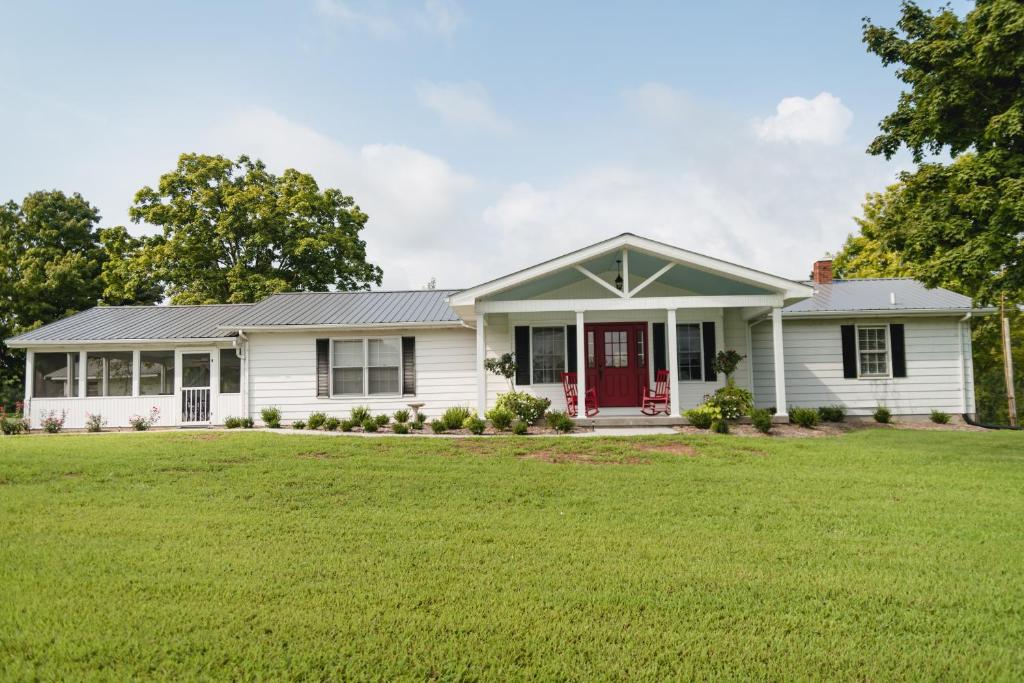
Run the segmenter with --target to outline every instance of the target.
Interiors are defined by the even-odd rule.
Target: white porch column
[[[79,383],[77,396],[81,398],[86,397],[87,391],[87,383],[88,379],[87,370],[87,351],[79,351],[79,374],[78,381]]]
[[[477,400],[478,405],[477,408],[478,416],[483,420],[487,410],[487,373],[484,367],[484,363],[486,356],[485,325],[485,314],[479,312],[476,325],[476,351],[478,395]]]
[[[136,349],[132,353],[132,396],[136,397],[140,396],[141,390],[141,351]]]
[[[31,401],[34,391],[34,352],[31,350],[26,350],[26,371],[24,384],[25,392],[24,398],[23,413],[25,417],[30,417],[30,407]]]
[[[776,402],[776,418],[785,418],[788,422],[788,409],[787,405],[784,360],[782,315],[782,308],[777,306],[772,308],[772,325],[774,360],[774,371]]]
[[[577,366],[575,370],[577,374],[578,406],[577,417],[586,417],[586,393],[587,389],[586,382],[587,356],[586,337],[584,327],[584,322],[585,316],[583,311],[576,311],[576,332]]]
[[[669,388],[670,402],[669,406],[670,416],[677,416],[680,408],[679,399],[679,369],[678,365],[676,315],[676,309],[668,309],[666,323],[666,352],[668,356],[669,376]]]

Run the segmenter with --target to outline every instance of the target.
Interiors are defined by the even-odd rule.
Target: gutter
[[[837,318],[864,317],[929,316],[934,317],[960,315],[966,313],[970,315],[985,315],[997,312],[996,308],[976,308],[974,309],[868,309],[841,311],[825,311],[787,312],[783,310],[784,319]]]
[[[231,341],[231,337],[226,335],[222,337],[190,338],[137,338],[54,340],[25,340],[21,341],[9,340],[3,342],[10,348],[20,348],[74,346],[92,345],[97,346],[112,346],[130,344],[136,345],[141,344],[204,344],[209,345],[221,342]]]
[[[278,332],[328,330],[362,330],[387,329],[444,329],[460,327],[465,322],[459,321],[417,323],[416,322],[378,323],[344,324],[283,325],[269,325],[240,327],[230,326],[218,326],[217,329],[236,330],[240,333],[247,332]]]

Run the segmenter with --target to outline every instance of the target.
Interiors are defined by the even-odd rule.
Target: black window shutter
[[[516,378],[515,383],[519,386],[525,386],[530,384],[531,377],[530,338],[530,328],[527,326],[516,326],[514,330],[515,358],[517,365]]]
[[[577,325],[569,325],[566,327],[567,343],[567,368],[567,372],[577,372]]]
[[[712,382],[717,381],[717,375],[714,370],[714,362],[717,352],[715,326],[714,322],[703,322],[702,327],[704,362],[704,371],[705,381]]]
[[[665,323],[652,323],[652,357],[655,371],[667,369],[666,342],[666,338]]]
[[[403,395],[416,395],[416,372],[415,349],[415,337],[402,337],[402,391]]]
[[[857,365],[856,338],[855,325],[842,325],[841,329],[843,368],[843,374],[844,378],[858,378]]]
[[[329,339],[316,339],[316,361],[317,397],[325,397],[329,396],[330,390],[329,377],[330,373],[329,360]]]
[[[889,331],[892,350],[892,367],[893,377],[901,378],[907,376],[906,366],[904,324],[889,324]]]

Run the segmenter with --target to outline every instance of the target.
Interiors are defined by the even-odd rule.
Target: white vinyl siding
[[[898,414],[924,415],[935,409],[957,414],[963,410],[961,377],[966,376],[966,394],[967,412],[974,412],[974,399],[969,330],[962,333],[957,317],[914,317],[875,319],[812,319],[784,320],[783,328],[787,400],[790,406],[811,407],[833,404],[843,405],[851,415],[870,415],[880,404]],[[844,378],[840,325],[848,324],[872,328],[899,322],[904,325],[907,377]],[[752,329],[754,391],[757,406],[774,407],[775,399],[772,347],[772,325],[770,320],[755,325]],[[960,342],[967,362],[966,370],[960,363]]]

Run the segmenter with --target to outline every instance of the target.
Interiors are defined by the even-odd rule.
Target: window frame
[[[403,360],[402,339],[401,335],[372,335],[363,337],[329,337],[329,378],[329,398],[334,399],[365,398],[369,399],[382,398],[401,398],[403,394]],[[397,344],[398,352],[398,362],[396,368],[398,383],[398,391],[393,393],[369,393],[369,371],[371,367],[389,367],[387,366],[369,366],[369,344],[371,340],[393,341]],[[359,341],[362,345],[362,393],[346,393],[342,394],[335,391],[334,372],[337,367],[335,363],[335,342],[352,342]]]
[[[704,325],[700,322],[676,322],[676,344],[677,368],[681,368],[682,364],[679,361],[679,357],[678,340],[680,339],[679,328],[685,326],[695,326],[698,332],[699,352],[700,359],[698,367],[699,377],[695,379],[691,377],[685,378],[680,377],[675,380],[679,382],[704,382],[705,378],[704,374],[705,360]]]
[[[86,350],[85,357],[86,361],[82,370],[86,379],[86,389],[84,398],[91,399],[104,398],[135,398],[136,376],[137,369],[135,364],[136,354],[136,349],[93,349]],[[109,358],[106,354],[129,354],[128,365],[129,370],[128,381],[128,392],[124,394],[109,394],[110,377]],[[88,389],[90,380],[89,371],[89,360],[95,354],[102,362],[99,380],[100,393],[90,395]]]
[[[137,368],[139,375],[137,383],[133,381],[133,385],[137,384],[138,388],[138,393],[137,397],[172,397],[176,395],[179,388],[177,385],[177,369],[180,355],[177,348],[141,348],[133,350],[133,373]],[[142,375],[144,362],[143,355],[148,353],[155,354],[161,353],[166,354],[170,354],[172,365],[170,375],[170,392],[166,393],[145,393],[142,388]],[[134,368],[134,357],[135,351],[137,351],[139,360],[138,366]],[[164,378],[168,377],[165,372]]]
[[[40,355],[65,355],[65,370],[64,388],[61,396],[41,396],[37,394],[39,388],[35,376],[32,379],[32,399],[48,400],[70,398],[79,398],[78,393],[80,382],[80,375],[83,370],[80,361],[80,351],[34,351],[33,356],[33,375],[39,372],[36,364]]]
[[[238,357],[235,347],[222,347],[218,349],[217,362],[218,360],[218,391],[219,395],[235,396],[242,393],[243,376],[242,369],[242,359]],[[224,366],[223,359],[226,352],[238,359],[238,391],[224,391]]]
[[[562,366],[561,372],[571,372],[576,370],[567,368],[568,360],[568,324],[530,324],[529,346],[530,378],[532,386],[561,386],[561,378],[553,382],[539,382],[535,380],[534,369],[534,329],[562,329],[563,333]]]
[[[879,324],[855,324],[855,341],[856,359],[857,379],[872,380],[877,380],[892,379],[892,348],[890,332],[890,325],[887,323]],[[884,329],[885,349],[884,353],[885,357],[886,370],[884,374],[863,374],[862,367],[861,359],[862,353],[880,353],[877,351],[862,351],[860,341],[860,331],[863,329]]]

